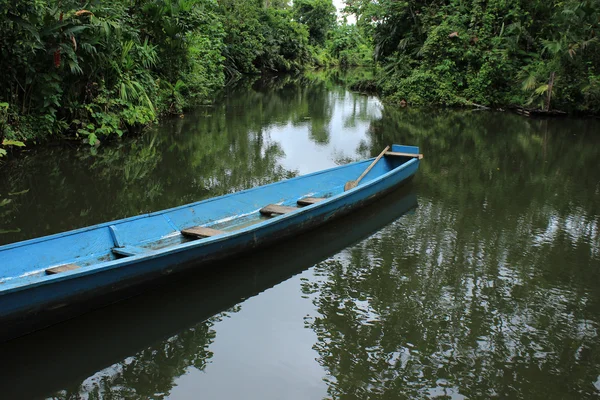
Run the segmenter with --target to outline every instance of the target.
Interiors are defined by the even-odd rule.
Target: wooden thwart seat
[[[112,249],[112,252],[119,255],[128,256],[133,256],[150,252],[152,250],[135,246],[124,246],[122,247],[116,247]]]
[[[203,238],[210,237],[226,233],[227,232],[207,227],[195,226],[196,227],[191,227],[180,231],[182,235],[187,236],[198,238]]]
[[[283,206],[282,205],[270,204],[260,209],[260,213],[267,216],[272,216],[279,215],[287,213],[292,212],[298,209],[297,207]]]
[[[297,204],[303,206],[311,205],[322,201],[327,199],[325,198],[319,198],[311,197],[307,197],[297,201]]]
[[[46,269],[45,271],[47,275],[51,275],[69,271],[80,268],[80,266],[73,264],[66,264],[62,265]]]
[[[410,153],[398,152],[387,151],[385,154],[385,156],[389,156],[406,157],[415,157],[419,159],[423,159],[423,154]]]

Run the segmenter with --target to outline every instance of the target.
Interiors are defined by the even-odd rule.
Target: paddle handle
[[[376,158],[368,167],[359,177],[356,181],[355,180],[357,186],[359,182],[360,182],[362,178],[368,174],[368,173],[374,166],[385,154],[388,150],[389,150],[390,146],[386,146],[386,147]]]

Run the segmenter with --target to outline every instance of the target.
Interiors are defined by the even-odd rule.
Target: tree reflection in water
[[[585,121],[534,121],[506,115],[444,111],[392,110],[387,107],[382,118],[372,123],[374,150],[389,142],[418,143],[427,155],[416,179],[420,206],[418,212],[382,230],[379,234],[316,266],[317,280],[305,284],[303,290],[312,297],[319,313],[305,323],[318,334],[319,362],[328,370],[329,394],[334,398],[420,398],[436,396],[459,398],[572,398],[593,397],[599,394],[600,343],[597,336],[600,311],[599,273],[600,249],[599,227],[600,174],[596,166],[598,142],[591,127]],[[577,137],[564,137],[568,132],[577,132]]]
[[[100,371],[81,382],[54,394],[53,399],[79,399],[83,397],[93,399],[163,399],[167,397],[174,386],[174,377],[183,375],[188,367],[193,367],[203,371],[213,354],[208,350],[215,336],[213,325],[221,319],[221,314],[209,319],[166,340],[162,341]]]

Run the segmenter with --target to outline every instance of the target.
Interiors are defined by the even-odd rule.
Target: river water
[[[162,123],[140,137],[93,148],[58,146],[31,150],[0,167],[0,245],[196,201],[373,156],[389,143],[419,145],[425,157],[413,182],[367,208],[317,230],[251,255],[211,266],[151,292],[1,345],[0,398],[108,399],[249,399],[556,398],[592,398],[600,396],[600,121],[580,119],[533,120],[503,112],[403,109],[383,105],[377,98],[352,93],[336,83],[345,77],[336,73],[277,78],[241,84],[227,91],[216,103]]]

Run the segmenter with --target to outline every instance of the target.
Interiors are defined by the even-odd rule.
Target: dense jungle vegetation
[[[188,106],[210,101],[215,91],[240,74],[259,74],[265,72],[295,72],[311,65],[355,64],[370,60],[372,52],[354,25],[336,24],[336,10],[330,0],[298,0],[293,3],[281,0],[149,0],[117,0],[84,2],[76,0],[0,0],[0,139],[0,156],[5,155],[7,146],[20,146],[27,141],[37,141],[57,135],[67,135],[83,139],[93,145],[102,139],[140,130],[163,115],[179,114]]]
[[[570,112],[600,113],[600,44],[597,39],[600,29],[600,0],[432,0],[428,1],[408,0],[346,0],[346,11],[357,15],[357,25],[364,34],[373,39],[375,59],[382,67],[376,80],[357,84],[358,87],[374,87],[389,99],[410,104],[466,105],[507,106],[513,105],[545,109],[558,109]]]
[[[240,74],[299,72],[307,67],[377,65],[376,77],[355,82],[356,89],[375,89],[390,101],[415,105],[478,105],[502,107],[511,105],[600,114],[600,46],[598,39],[600,4],[597,0],[434,0],[425,2],[414,0],[345,0],[345,15],[356,17],[356,25],[336,20],[336,10],[331,0],[117,0],[84,2],[79,0],[0,0],[0,158],[11,147],[60,135],[78,138],[93,145],[105,139],[139,131],[164,115],[179,115],[189,106],[210,102],[215,92]]]

